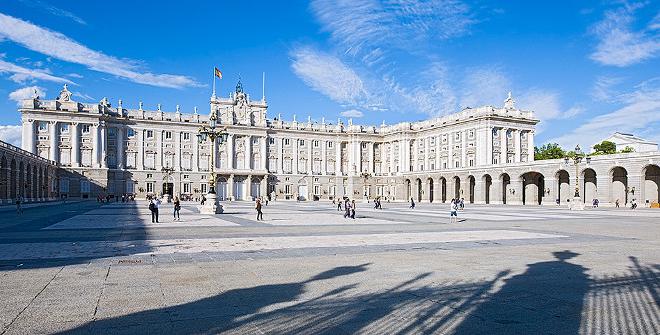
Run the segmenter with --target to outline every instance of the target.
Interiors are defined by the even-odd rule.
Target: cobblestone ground
[[[179,221],[173,221],[171,205],[162,205],[159,223],[152,223],[146,202],[99,204],[92,201],[29,208],[20,217],[7,207],[0,210],[0,334],[78,333],[83,334],[206,334],[211,333],[264,334],[660,334],[660,210],[604,208],[573,212],[557,207],[469,206],[459,213],[459,223],[449,224],[447,204],[418,204],[417,209],[408,209],[406,204],[383,204],[383,210],[372,209],[372,204],[358,203],[356,219],[346,219],[331,203],[272,202],[264,208],[264,221],[256,221],[252,202],[227,202],[227,215],[201,216],[194,204],[185,204]]]

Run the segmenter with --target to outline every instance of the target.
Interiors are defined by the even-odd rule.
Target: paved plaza
[[[329,202],[272,202],[264,208],[264,221],[256,221],[252,202],[226,202],[226,214],[214,216],[201,215],[194,203],[183,204],[180,221],[173,221],[171,204],[161,206],[160,223],[152,223],[146,202],[100,204],[87,201],[27,208],[20,217],[10,207],[0,208],[0,334],[72,333],[77,334],[358,334],[652,334],[660,332],[660,210],[603,208],[574,212],[551,206],[467,206],[456,224],[449,224],[447,204],[420,204],[413,210],[403,203],[384,203],[381,211],[359,202],[356,220],[348,219]]]

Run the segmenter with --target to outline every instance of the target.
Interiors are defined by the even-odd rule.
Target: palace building
[[[406,201],[412,199],[439,203],[455,197],[476,203],[543,204],[572,199],[576,182],[584,200],[589,203],[596,197],[603,204],[635,199],[639,202],[658,201],[660,178],[660,151],[596,156],[577,165],[563,160],[534,161],[534,131],[538,121],[533,112],[518,109],[510,93],[502,107],[488,106],[464,109],[457,113],[419,122],[405,122],[394,125],[364,126],[338,120],[334,123],[324,119],[319,122],[310,119],[285,121],[280,117],[268,117],[266,99],[252,100],[239,81],[234,92],[227,97],[211,96],[209,109],[217,115],[219,126],[227,128],[227,141],[215,145],[215,161],[211,163],[211,144],[197,142],[198,129],[209,122],[209,115],[182,113],[177,105],[175,112],[144,109],[140,101],[138,109],[125,108],[120,99],[114,108],[105,98],[95,105],[73,101],[66,85],[55,100],[44,100],[37,96],[21,102],[23,129],[22,147],[26,151],[55,162],[66,172],[58,180],[58,193],[70,197],[87,197],[105,194],[116,196],[127,193],[141,196],[166,194],[197,198],[207,192],[211,168],[217,173],[217,193],[220,200],[249,200],[263,195],[275,199],[326,200],[347,197],[360,199],[380,196],[392,201]]]

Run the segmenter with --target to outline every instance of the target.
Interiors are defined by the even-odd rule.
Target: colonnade
[[[54,189],[56,185],[55,172],[57,167],[47,160],[21,149],[4,142],[0,142],[0,203],[7,204],[12,204],[21,196],[25,202],[41,201],[48,200],[54,196]]]

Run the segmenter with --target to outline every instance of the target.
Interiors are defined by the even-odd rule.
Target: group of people
[[[159,209],[161,205],[161,200],[157,197],[151,197],[148,207],[151,213],[152,223],[159,223]],[[174,221],[180,221],[181,202],[178,196],[176,196],[173,201],[173,213]]]

